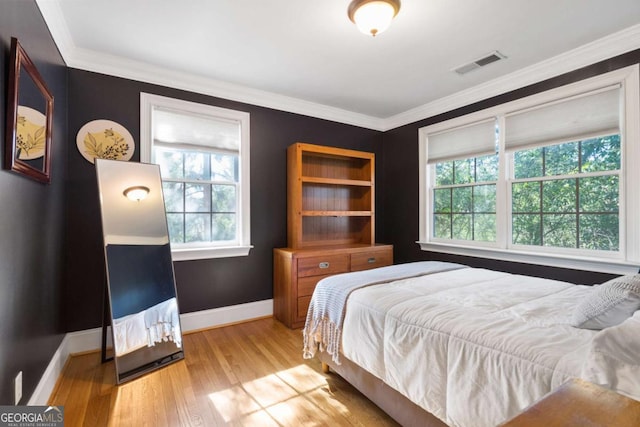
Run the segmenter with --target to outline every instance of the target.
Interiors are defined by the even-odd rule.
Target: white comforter
[[[576,329],[568,324],[576,301],[591,291],[591,287],[479,269],[467,268],[358,289],[352,293],[347,303],[342,342],[343,354],[451,426],[470,427],[492,427],[510,418],[570,378],[579,377],[602,383],[602,374],[611,378],[629,373],[599,365],[592,355],[594,339],[607,332]],[[640,379],[626,379],[624,393],[640,400]],[[623,367],[639,375],[637,354],[627,356],[631,363]],[[626,334],[640,343],[640,320]],[[615,384],[604,384],[616,389]]]

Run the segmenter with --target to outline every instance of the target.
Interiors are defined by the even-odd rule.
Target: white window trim
[[[151,163],[153,142],[152,127],[152,111],[154,106],[158,106],[212,116],[218,116],[239,121],[241,125],[240,158],[240,183],[238,187],[240,192],[238,213],[239,219],[239,229],[238,244],[230,246],[213,246],[172,249],[172,257],[174,261],[205,259],[242,256],[247,256],[252,247],[250,235],[250,113],[238,111],[182,100],[145,93],[140,93],[140,100],[140,162]]]
[[[640,68],[638,64],[564,86],[419,129],[419,238],[417,242],[422,250],[532,264],[617,274],[637,274],[640,263],[640,170],[636,165],[640,155]],[[523,247],[512,248],[507,243],[507,230],[501,227],[497,230],[497,245],[488,245],[481,247],[475,242],[444,242],[430,238],[432,221],[429,208],[432,204],[430,187],[433,177],[429,175],[427,163],[427,135],[469,124],[493,117],[498,117],[502,126],[506,114],[526,108],[593,90],[620,82],[624,104],[621,109],[625,124],[621,128],[621,137],[624,142],[621,157],[624,167],[620,182],[626,199],[620,202],[620,222],[624,224],[625,234],[620,236],[621,251],[609,257],[598,251],[597,257],[589,257],[587,251],[577,254],[559,254],[551,248],[533,247],[529,250]],[[508,171],[504,146],[504,132],[500,132],[499,144],[500,168],[500,178],[497,190],[497,204],[503,207],[497,213],[499,223],[506,224],[508,209],[507,189]]]

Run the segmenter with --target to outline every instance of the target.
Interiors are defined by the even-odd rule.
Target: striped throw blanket
[[[342,326],[347,299],[352,292],[363,287],[462,268],[467,266],[458,264],[434,261],[419,262],[400,264],[368,270],[334,275],[321,280],[317,285],[311,299],[303,333],[304,342],[303,357],[308,359],[313,357],[318,349],[327,352],[335,363],[340,364],[339,358]]]

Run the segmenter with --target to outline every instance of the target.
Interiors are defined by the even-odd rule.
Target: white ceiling
[[[640,47],[640,0],[403,0],[400,12],[388,30],[375,38],[360,33],[347,17],[348,0],[36,0],[68,66],[161,84],[283,110],[384,130],[547,78]],[[495,50],[508,58],[462,76],[451,70]]]

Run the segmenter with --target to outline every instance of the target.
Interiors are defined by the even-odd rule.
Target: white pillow
[[[635,314],[617,326],[605,329],[596,333],[584,355],[580,377],[591,382],[599,384],[635,399],[640,400],[640,350],[640,311],[636,311]]]
[[[598,330],[619,324],[631,316],[636,310],[640,309],[640,274],[619,277],[599,285],[584,299],[578,305],[573,314],[571,325],[580,328]]]

